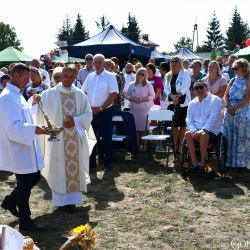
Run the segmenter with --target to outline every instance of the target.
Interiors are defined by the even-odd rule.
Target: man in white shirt
[[[96,54],[94,57],[94,62],[95,72],[89,74],[82,86],[82,90],[87,94],[89,101],[93,114],[93,119],[92,124],[96,137],[101,137],[102,140],[98,142],[101,143],[101,148],[103,152],[104,158],[104,170],[107,171],[111,170],[112,160],[112,126],[113,104],[118,92],[118,86],[116,76],[112,73],[105,70],[105,57],[101,54]],[[90,157],[90,167],[95,169],[96,165],[96,148],[95,146]]]
[[[11,212],[14,216],[19,217],[19,230],[38,231],[43,229],[35,224],[30,217],[29,199],[32,187],[40,180],[40,170],[44,167],[44,163],[41,150],[36,135],[49,133],[41,126],[36,126],[34,123],[26,101],[22,95],[21,92],[29,81],[30,77],[30,69],[25,65],[20,63],[15,65],[12,71],[11,80],[3,91],[0,96],[0,125],[0,170],[9,171],[15,173],[17,182],[17,184],[11,194],[5,197],[1,205],[2,208]]]
[[[128,89],[130,83],[135,80],[136,76],[133,72],[134,70],[134,68],[132,64],[131,63],[127,63],[125,66],[125,72],[124,76],[125,80],[125,85],[123,90],[125,93]]]
[[[206,154],[209,143],[214,140],[221,130],[221,120],[222,102],[220,98],[208,92],[206,83],[200,79],[194,83],[193,89],[196,91],[197,96],[190,103],[188,107],[186,120],[187,126],[187,130],[185,134],[185,137],[190,154],[192,163],[192,168],[196,170],[199,168],[203,170],[206,162]],[[200,147],[200,152],[201,156],[200,163],[197,162],[195,151],[195,141],[199,143]]]
[[[79,80],[82,86],[83,84],[86,79],[88,75],[89,74],[95,71],[95,69],[93,65],[93,55],[91,54],[87,54],[85,57],[85,61],[86,65],[79,71],[77,78],[78,82]]]

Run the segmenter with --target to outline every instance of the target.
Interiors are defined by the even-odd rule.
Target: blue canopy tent
[[[111,24],[107,29],[93,37],[85,41],[73,45],[68,47],[69,56],[71,57],[84,58],[87,53],[92,53],[93,55],[99,53],[103,54],[104,56],[109,58],[113,56],[119,57],[119,59],[128,60],[132,59],[134,56],[140,60],[148,60],[151,55],[152,49],[140,45],[134,42],[126,37],[113,26]]]
[[[174,54],[180,57],[184,60],[186,59],[190,61],[196,60],[197,59],[201,59],[201,57],[197,56],[190,51],[186,48],[182,48],[177,52],[179,53]]]
[[[165,55],[161,53],[155,49],[151,52],[151,54],[150,58],[154,58],[155,60],[159,62],[164,61],[169,62],[171,60],[171,56],[167,55]]]

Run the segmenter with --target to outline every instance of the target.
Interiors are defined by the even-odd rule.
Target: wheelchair
[[[222,132],[220,132],[213,141],[209,143],[207,150],[206,158],[206,162],[205,169],[201,170],[197,168],[197,171],[193,171],[194,169],[193,167],[192,169],[191,159],[187,144],[185,138],[183,140],[181,154],[181,167],[184,175],[193,174],[203,174],[209,176],[215,176],[218,171],[222,177],[223,176],[225,171],[226,162],[227,150],[227,141],[225,137]],[[200,155],[199,143],[195,141],[195,148],[197,159],[199,159]]]

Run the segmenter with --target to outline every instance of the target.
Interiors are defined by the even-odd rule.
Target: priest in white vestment
[[[70,212],[77,205],[83,205],[83,200],[82,191],[87,193],[87,184],[90,183],[89,170],[89,156],[96,141],[91,125],[92,117],[92,112],[86,94],[72,84],[77,77],[77,71],[74,65],[68,65],[63,68],[62,75],[62,82],[54,87],[43,92],[40,97],[36,95],[33,99],[34,103],[40,102],[45,112],[56,125],[64,128],[58,137],[61,141],[57,142],[49,142],[46,135],[41,142],[42,148],[44,152],[45,168],[42,173],[52,190],[52,200],[54,205],[63,208],[66,212]],[[38,107],[37,118],[39,123],[42,118],[41,113]]]

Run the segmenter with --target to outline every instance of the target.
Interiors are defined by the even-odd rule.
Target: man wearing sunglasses
[[[186,120],[187,126],[187,130],[185,134],[185,137],[190,154],[192,163],[192,170],[204,170],[206,162],[206,154],[209,143],[214,141],[217,136],[221,130],[221,120],[222,102],[220,98],[212,94],[208,91],[206,83],[202,79],[195,82],[193,87],[196,93],[197,97],[192,100],[189,104],[187,112],[187,116]],[[198,163],[195,152],[195,142],[199,142],[200,152],[201,158],[199,163]]]
[[[95,69],[93,63],[93,55],[91,54],[87,54],[85,57],[85,61],[86,65],[78,72],[77,80],[80,81],[81,85],[83,85],[83,84],[86,79],[88,75],[89,74],[95,71]]]

